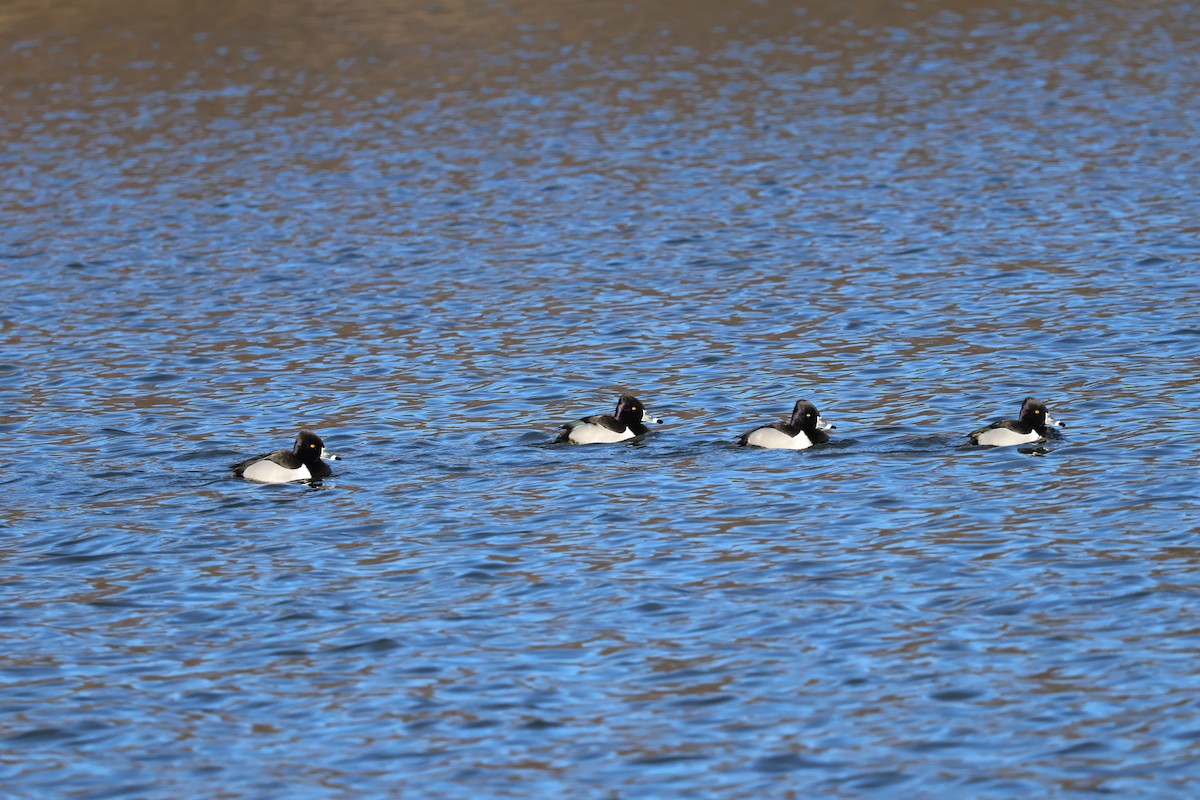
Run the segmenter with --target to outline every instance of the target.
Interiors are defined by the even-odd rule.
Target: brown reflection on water
[[[889,2],[815,3],[806,8],[787,3],[669,2],[626,4],[593,1],[488,3],[452,2],[282,2],[98,0],[49,3],[19,0],[0,11],[0,58],[5,64],[7,93],[81,75],[118,75],[134,83],[166,88],[184,81],[208,82],[336,81],[354,94],[385,89],[397,96],[442,91],[477,91],[489,85],[524,86],[546,78],[587,80],[595,59],[617,58],[623,69],[652,75],[659,58],[691,48],[711,70],[758,69],[778,59],[795,71],[822,69],[833,82],[859,83],[862,69],[887,71],[870,52],[882,46],[903,55],[925,48],[931,30],[968,33],[973,25],[1002,24],[1016,16],[1034,31],[1045,22],[1068,28],[1075,12],[1062,12],[1041,4],[1022,5],[1018,11],[1003,3],[899,3]],[[987,42],[967,36],[936,53],[942,58],[968,57]],[[785,41],[804,44],[783,54],[762,44]],[[729,46],[751,47],[752,56],[730,60]],[[566,75],[554,71],[558,64],[572,62]],[[632,76],[627,73],[607,76],[618,83]]]
[[[1036,81],[1053,97],[1067,70],[1104,78],[1111,52],[1127,53],[1136,35],[1173,48],[1171,30],[1131,31],[1130,25],[1158,23],[1151,11],[1139,16],[1119,7],[1058,9],[1046,4],[854,2],[797,7],[788,3],[669,2],[634,4],[536,1],[488,4],[461,2],[219,2],[88,0],[47,4],[18,0],[0,11],[0,63],[6,126],[46,124],[112,151],[143,144],[180,119],[233,125],[258,112],[280,121],[315,112],[336,115],[369,109],[401,114],[408,103],[435,99],[453,106],[461,94],[476,100],[502,92],[585,92],[563,110],[568,119],[597,126],[601,153],[604,133],[620,120],[589,117],[588,104],[597,100],[622,113],[652,113],[665,107],[690,116],[702,112],[719,126],[754,128],[760,104],[783,100],[811,121],[830,116],[828,103],[855,108],[861,159],[873,149],[895,151],[900,187],[948,169],[941,136],[931,136],[920,110],[943,106],[972,96],[983,82],[1010,81],[1017,90]],[[835,143],[816,135],[808,145],[811,157],[841,158]],[[313,153],[307,165],[343,171],[342,153]],[[1069,52],[1072,56],[1050,75],[1028,72],[1029,61],[1058,59]],[[563,154],[562,170],[595,164],[583,153]],[[710,105],[732,94],[749,100],[727,113]],[[628,175],[639,195],[653,185],[652,173]],[[495,122],[486,106],[469,112],[480,126]],[[1066,98],[1084,108],[1103,99]],[[983,111],[965,104],[963,121]],[[1002,113],[1037,112],[1019,105]],[[1138,83],[1139,75],[1122,73],[1121,80]],[[110,125],[95,124],[102,108]],[[850,172],[846,186],[865,179]]]

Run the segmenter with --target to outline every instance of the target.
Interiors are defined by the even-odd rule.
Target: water
[[[1200,781],[1197,693],[1197,365],[1197,17],[1187,4],[1062,3],[748,4],[529,2],[479,5],[155,3],[85,0],[49,7],[18,1],[1,14],[0,430],[4,443],[0,775],[5,797],[938,797],[1193,796]],[[258,486],[230,478],[228,464],[289,443],[307,425],[345,458],[323,485]],[[628,390],[667,421],[642,443],[609,447],[549,446],[560,423],[610,408]],[[1015,412],[1033,394],[1070,427],[1043,448],[959,449],[964,432]],[[799,453],[741,450],[735,436],[783,416],[804,396],[838,427],[829,446]]]

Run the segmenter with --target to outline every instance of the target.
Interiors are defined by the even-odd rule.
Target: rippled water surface
[[[437,2],[151,3],[134,0],[15,1],[0,11],[0,484],[1,488],[0,781],[6,797],[928,797],[1195,796],[1200,790],[1200,499],[1197,484],[1200,20],[1189,3],[773,3]],[[345,457],[322,485],[257,486],[230,476],[233,461],[287,444],[307,426]],[[629,390],[667,421],[641,442],[593,448],[549,445],[562,422],[610,409]],[[739,449],[736,435],[785,415],[802,396],[838,426],[829,445],[800,453]],[[1070,427],[1043,447],[962,449],[963,433],[1015,412],[1033,394]]]

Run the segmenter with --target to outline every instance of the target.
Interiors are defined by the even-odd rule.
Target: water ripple
[[[332,9],[158,9],[92,0],[47,15],[19,0],[0,24],[5,232],[0,239],[0,432],[6,441],[0,538],[6,588],[0,780],[12,797],[318,797],[416,792],[440,797],[938,795],[1005,798],[1082,793],[1186,796],[1195,785],[1196,469],[1195,195],[1178,176],[1195,173],[1194,15],[1181,5],[920,5],[564,7],[530,0],[491,9],[403,9],[357,0]],[[289,443],[301,426],[315,428],[343,458],[324,482],[260,487],[232,477],[230,463]],[[610,408],[628,390],[667,421],[644,440],[609,448],[552,445],[561,423]],[[738,434],[783,416],[804,396],[838,426],[829,445],[799,453],[738,448]],[[1071,427],[1038,447],[963,448],[964,433],[1015,412],[1032,393]]]

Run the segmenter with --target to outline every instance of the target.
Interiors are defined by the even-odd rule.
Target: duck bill
[[[322,447],[321,459],[328,461],[334,461],[341,460],[341,456],[339,454],[333,453]]]
[[[830,423],[825,422],[822,417],[818,414],[816,429],[823,431],[832,430],[836,428],[836,426]]]
[[[653,423],[660,424],[664,421],[662,419],[652,416],[647,410],[643,409],[642,423]]]
[[[1057,420],[1053,418],[1047,412],[1045,422],[1046,426],[1051,427],[1067,428],[1065,421]]]

